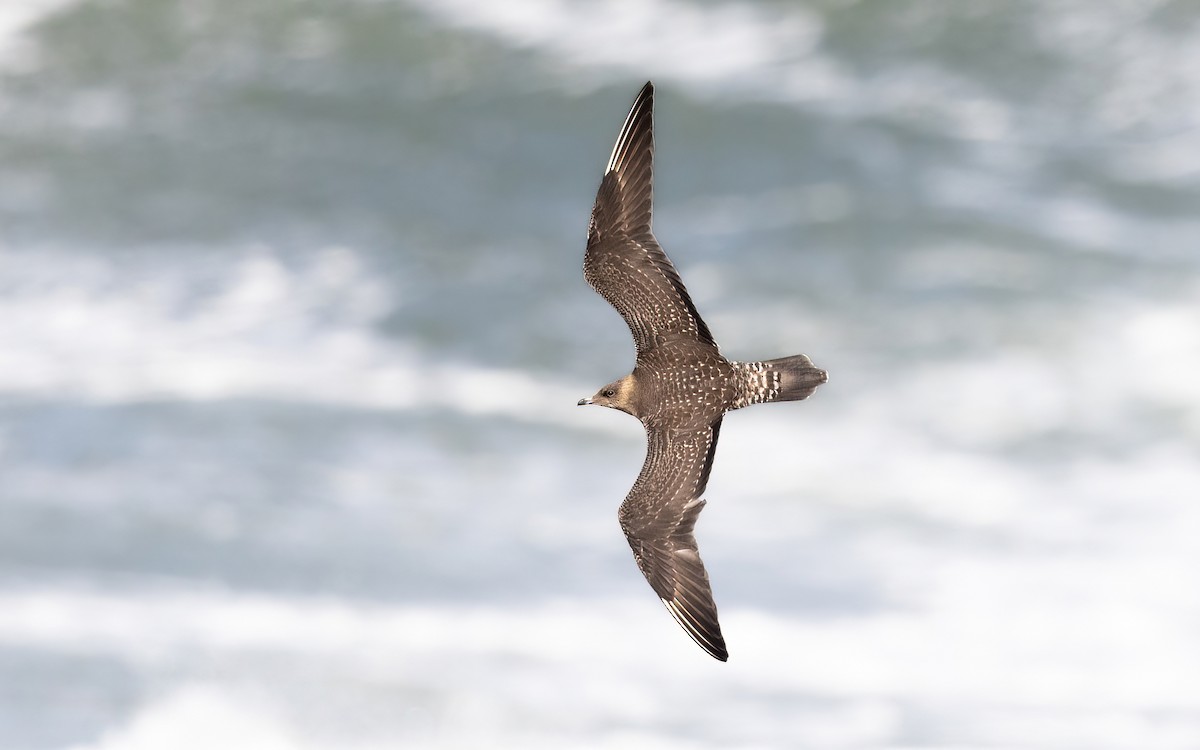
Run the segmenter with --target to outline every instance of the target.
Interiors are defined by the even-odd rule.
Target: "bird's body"
[[[652,129],[653,87],[647,82],[635,100],[613,150],[592,212],[584,265],[585,279],[626,319],[638,354],[633,372],[578,403],[609,406],[636,416],[646,428],[648,447],[644,467],[619,511],[619,520],[640,569],[680,625],[711,655],[723,661],[728,657],[707,575],[692,531],[701,508],[724,413],[753,404],[804,399],[828,377],[803,354],[760,362],[738,362],[725,359],[691,300],[675,268],[651,232],[653,134]]]
[[[705,427],[729,409],[737,397],[733,366],[713,348],[687,339],[676,339],[657,346],[640,357],[631,376],[637,384],[638,402],[634,414],[649,427],[666,427],[681,429]]]

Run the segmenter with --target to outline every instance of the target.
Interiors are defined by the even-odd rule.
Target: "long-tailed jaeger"
[[[636,97],[611,153],[591,215],[584,265],[586,281],[620,313],[632,332],[636,350],[634,372],[607,385],[578,405],[595,404],[621,410],[638,418],[646,429],[648,446],[644,466],[617,514],[638,566],[671,615],[704,650],[722,662],[728,658],[706,569],[699,555],[693,529],[705,502],[702,498],[711,469],[722,419],[726,412],[753,404],[806,399],[828,376],[804,355],[756,362],[738,362],[724,358],[688,294],[680,276],[652,233],[653,85],[648,81]]]

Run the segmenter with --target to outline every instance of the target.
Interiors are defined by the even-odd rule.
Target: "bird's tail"
[[[737,406],[780,401],[793,401],[805,399],[813,393],[817,387],[828,380],[827,372],[815,366],[806,355],[801,354],[782,358],[758,362],[736,363],[747,376],[747,384],[744,401]]]
[[[762,362],[771,371],[779,374],[778,393],[772,401],[792,401],[805,399],[814,392],[817,387],[829,380],[826,371],[816,367],[806,355],[801,354]]]

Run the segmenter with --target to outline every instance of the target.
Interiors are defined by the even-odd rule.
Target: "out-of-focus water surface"
[[[356,0],[335,5],[307,0],[66,0],[6,4],[0,27],[0,748],[268,748],[1196,748],[1200,742],[1200,17],[1194,1],[820,2]],[[574,401],[630,368],[633,348],[620,320],[580,277],[587,212],[630,99],[648,77],[658,85],[657,231],[727,355],[743,359],[807,352],[832,378],[809,402],[750,409],[727,418],[699,532],[732,656],[725,666],[706,657],[668,617],[636,570],[614,515],[643,458],[641,427],[620,413],[576,408]]]

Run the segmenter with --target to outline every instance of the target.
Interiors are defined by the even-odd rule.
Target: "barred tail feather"
[[[755,362],[729,362],[742,376],[741,390],[729,408],[736,409],[754,404],[781,401],[792,401],[805,399],[820,385],[826,382],[828,378],[825,371],[814,366],[806,355],[795,355],[778,359]]]

